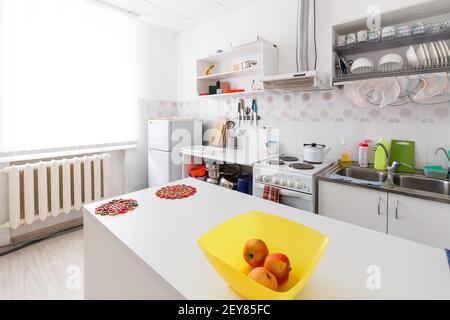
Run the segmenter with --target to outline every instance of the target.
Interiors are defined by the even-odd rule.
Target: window
[[[0,152],[7,152],[135,141],[137,136],[136,124],[138,119],[137,108],[138,101],[135,90],[138,23],[135,18],[91,1],[79,0],[1,0],[0,11],[0,68],[1,73],[0,86]]]

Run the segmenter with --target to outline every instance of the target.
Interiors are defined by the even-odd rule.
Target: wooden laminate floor
[[[79,230],[29,246],[13,253],[0,257],[0,300],[11,299],[28,300],[32,299],[45,300],[58,300],[83,299],[82,276],[83,270],[83,231]]]

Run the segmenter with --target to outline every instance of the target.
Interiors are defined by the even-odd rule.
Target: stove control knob
[[[283,179],[280,180],[280,185],[283,186],[287,186],[287,181]]]
[[[290,188],[294,188],[295,186],[295,182],[294,181],[290,181],[289,180],[288,185]]]
[[[271,178],[270,176],[263,176],[262,178],[264,182],[270,182]]]
[[[296,182],[295,184],[295,188],[301,190],[303,188],[303,184],[300,182]]]
[[[311,191],[311,190],[308,186],[304,185],[306,186],[303,186],[303,189],[308,193],[312,192]]]
[[[263,181],[263,176],[260,175],[256,177],[256,181]]]
[[[275,178],[273,182],[273,183],[277,185],[280,184],[280,179],[276,178]]]

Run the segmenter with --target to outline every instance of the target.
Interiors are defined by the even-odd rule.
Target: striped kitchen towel
[[[264,189],[263,199],[268,200],[273,202],[280,203],[280,189],[270,186],[265,186]]]
[[[447,260],[448,258],[449,267],[450,269],[450,250],[446,249],[445,252],[446,250]]]

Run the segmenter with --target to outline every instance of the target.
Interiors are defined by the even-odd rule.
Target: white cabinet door
[[[328,217],[385,233],[387,233],[387,193],[369,189],[360,188],[343,184],[324,181],[319,181],[319,214]]]
[[[388,233],[392,235],[439,248],[450,248],[450,204],[441,203],[427,200],[404,196],[390,193],[389,196],[389,206]]]

